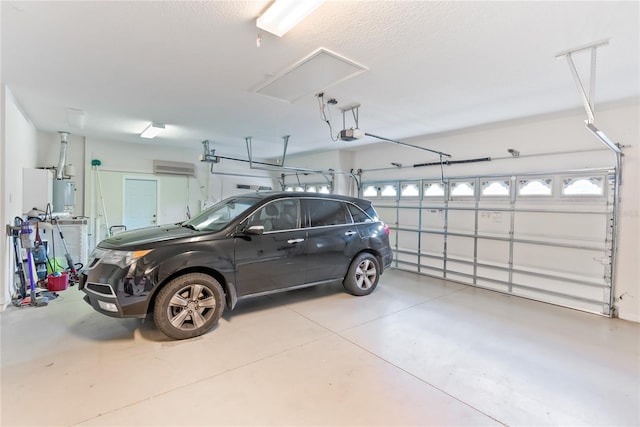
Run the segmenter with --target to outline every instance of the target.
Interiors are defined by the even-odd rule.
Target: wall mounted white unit
[[[53,177],[53,171],[44,169],[23,168],[23,181],[22,195],[23,193],[22,213],[26,213],[35,208],[42,211],[46,210],[47,204],[52,203],[53,197],[53,191],[52,187]]]
[[[184,175],[189,176],[195,176],[195,165],[191,163],[185,162],[168,161],[160,160],[153,160],[153,173],[156,174]]]

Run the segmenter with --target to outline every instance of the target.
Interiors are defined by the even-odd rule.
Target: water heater
[[[52,210],[56,213],[67,213],[73,216],[75,205],[75,182],[68,180],[57,180],[53,180],[53,203]]]

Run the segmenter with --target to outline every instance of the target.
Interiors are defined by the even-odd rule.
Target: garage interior
[[[0,255],[1,425],[640,425],[640,283],[639,279],[640,2],[463,2],[323,1],[284,35],[274,35],[259,18],[275,1],[207,2],[1,2],[1,220],[8,231]],[[92,311],[73,285],[43,306],[15,306],[16,260],[12,239],[13,220],[52,211],[65,233],[61,242],[55,230],[39,230],[61,256],[65,243],[74,261],[84,265],[97,242],[122,230],[181,221],[228,196],[267,189],[343,194],[368,198],[390,228],[394,261],[371,296],[357,298],[344,293],[339,283],[243,301],[209,333],[191,340],[170,341],[157,330],[151,319],[113,319]],[[159,132],[153,139],[140,136],[146,129]]]

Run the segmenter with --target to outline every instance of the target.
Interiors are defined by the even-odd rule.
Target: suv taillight
[[[388,225],[386,224],[384,224],[384,230],[387,236],[388,235],[390,234],[390,230]]]

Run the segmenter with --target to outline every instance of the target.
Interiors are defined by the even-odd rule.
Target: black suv
[[[348,292],[354,295],[367,295],[374,290],[383,271],[392,261],[388,227],[382,222],[369,201],[345,196],[310,193],[270,192],[239,195],[221,201],[189,220],[178,224],[131,230],[103,240],[92,253],[86,269],[82,271],[79,288],[86,293],[85,300],[96,310],[112,317],[144,317],[151,312],[158,328],[170,338],[181,339],[202,335],[218,322],[226,304],[231,310],[239,299],[337,281],[341,281]]]

